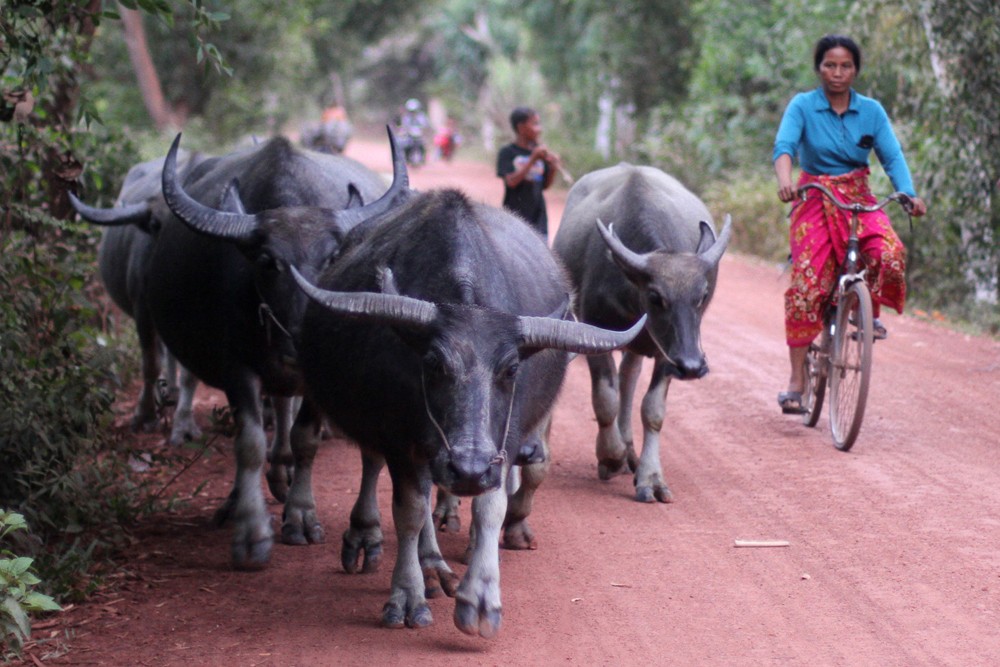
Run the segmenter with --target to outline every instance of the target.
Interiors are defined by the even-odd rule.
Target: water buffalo
[[[98,209],[85,205],[71,193],[71,201],[81,217],[93,223],[105,226],[98,254],[99,272],[109,296],[120,309],[135,321],[140,347],[143,384],[132,421],[133,430],[150,432],[159,425],[158,405],[164,397],[158,396],[158,385],[161,375],[161,357],[164,353],[146,306],[146,274],[154,242],[155,224],[152,213],[153,207],[161,198],[161,177],[164,159],[160,158],[134,165],[127,174],[114,208]],[[182,369],[178,398],[175,364],[171,355],[167,354],[166,382],[170,400],[178,400],[169,441],[174,444],[199,437],[200,431],[193,418],[192,403],[197,379]],[[196,166],[209,156],[185,151],[178,155],[178,170],[182,180]]]
[[[382,621],[387,627],[422,627],[433,621],[426,600],[426,579],[455,577],[438,550],[428,501],[433,484],[457,495],[474,496],[472,512],[476,541],[469,567],[456,592],[455,622],[464,633],[493,636],[501,623],[498,540],[508,498],[502,484],[525,436],[548,415],[561,385],[570,353],[603,353],[622,346],[641,330],[642,321],[623,333],[568,321],[570,282],[542,240],[520,219],[502,210],[473,203],[456,190],[444,190],[418,194],[352,232],[336,261],[317,278],[294,273],[312,300],[302,324],[299,352],[308,397],[374,460],[385,458],[393,484],[393,512],[399,549]],[[300,415],[292,436],[316,432]]]
[[[236,423],[235,444],[237,471],[232,495],[220,514],[236,521],[231,553],[235,567],[258,568],[268,561],[273,535],[259,484],[266,448],[262,419],[261,390],[272,396],[289,397],[301,392],[301,377],[294,344],[307,300],[286,270],[292,262],[308,275],[315,276],[336,256],[343,235],[367,218],[388,208],[397,194],[407,189],[404,170],[387,192],[381,178],[352,159],[300,150],[281,137],[230,155],[202,162],[182,186],[175,169],[179,135],[164,163],[162,188],[167,207],[149,264],[148,303],[155,326],[167,346],[202,382],[224,390]],[[300,482],[287,495],[283,536],[292,543],[323,540],[309,484]],[[235,180],[241,195],[236,213],[212,208]],[[359,199],[370,202],[362,207],[351,207]],[[303,468],[303,481],[311,477]]]
[[[612,354],[589,356],[588,361],[592,382],[592,400],[599,428],[596,447],[600,479],[607,479],[626,465],[634,472],[636,500],[670,502],[673,496],[664,480],[659,455],[659,436],[665,413],[665,400],[671,377],[686,380],[703,377],[709,370],[700,343],[700,322],[714,292],[719,262],[729,241],[731,222],[728,216],[717,239],[706,206],[676,179],[655,168],[623,164],[589,173],[571,188],[553,248],[567,266],[577,293],[576,312],[580,321],[603,327],[619,327],[644,313],[648,315],[646,328],[623,352],[618,378]],[[631,431],[632,400],[644,356],[655,358],[652,379],[641,406],[643,441],[641,456],[636,458]]]

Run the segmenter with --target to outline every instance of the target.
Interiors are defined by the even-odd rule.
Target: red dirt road
[[[587,363],[574,360],[556,409],[552,434],[553,465],[539,492],[531,522],[539,539],[538,551],[501,551],[504,626],[492,641],[464,636],[452,623],[453,600],[430,600],[436,623],[423,630],[386,630],[377,625],[395,555],[387,476],[380,485],[387,557],[376,575],[347,575],[339,566],[339,545],[361,472],[357,453],[347,442],[327,441],[319,453],[314,487],[329,543],[310,547],[274,546],[270,568],[253,574],[229,569],[229,530],[212,530],[207,522],[231,486],[231,452],[200,460],[175,485],[179,491],[209,481],[192,503],[140,525],[118,589],[71,610],[36,635],[71,633],[62,656],[44,656],[52,644],[36,644],[30,654],[56,665],[787,665],[969,666],[1000,664],[1000,341],[966,335],[908,316],[886,316],[890,337],[876,346],[875,373],[865,425],[851,453],[840,453],[831,446],[825,414],[815,430],[780,412],[774,397],[787,378],[782,326],[784,278],[776,267],[729,254],[723,261],[716,295],[703,326],[703,343],[713,372],[698,382],[672,384],[662,440],[664,472],[676,499],[671,505],[633,502],[631,478],[597,479]],[[432,163],[410,174],[415,188],[455,184],[477,199],[498,204],[502,190],[491,166],[461,160],[448,164]],[[385,142],[355,140],[347,152],[385,171],[389,164]],[[442,535],[441,549],[459,574],[466,535]],[[735,539],[787,540],[787,548],[734,548]],[[558,223],[565,192],[549,194],[551,224]],[[199,401],[203,421],[220,394],[203,390]],[[468,526],[468,501],[462,505],[464,526]]]

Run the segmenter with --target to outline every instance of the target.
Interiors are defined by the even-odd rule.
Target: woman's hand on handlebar
[[[910,216],[917,217],[921,217],[926,213],[927,209],[926,205],[920,197],[909,197],[910,205],[905,207]]]

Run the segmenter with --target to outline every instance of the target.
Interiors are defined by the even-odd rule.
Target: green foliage
[[[720,229],[726,213],[732,216],[733,224],[730,247],[738,252],[755,256],[774,262],[783,262],[787,260],[789,249],[787,207],[776,205],[775,186],[772,178],[756,177],[747,177],[733,182],[713,181],[702,195]]]
[[[915,4],[895,0],[858,4],[856,16],[861,35],[886,55],[881,64],[890,73],[875,80],[872,92],[888,100],[891,114],[904,119],[903,129],[907,143],[917,149],[910,161],[919,191],[929,203],[929,215],[919,223],[920,232],[910,246],[913,288],[937,309],[975,299],[981,310],[991,310],[994,321],[1000,318],[997,272],[1000,267],[1000,212],[996,182],[1000,174],[1000,86],[1000,5],[989,0],[971,0],[959,3],[937,0]],[[992,299],[993,308],[983,306]]]
[[[12,551],[6,548],[0,548],[0,657],[6,659],[19,654],[24,641],[30,637],[31,627],[30,615],[52,611],[58,611],[62,608],[49,596],[34,590],[42,581],[31,572],[32,558],[18,556]],[[27,529],[26,523],[22,515],[0,508],[0,545],[13,533]]]

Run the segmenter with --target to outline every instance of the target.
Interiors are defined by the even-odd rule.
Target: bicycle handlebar
[[[819,191],[828,198],[837,207],[842,210],[854,212],[874,212],[880,210],[893,201],[898,202],[908,214],[911,213],[913,205],[912,198],[908,195],[902,192],[894,192],[877,204],[869,206],[856,202],[848,204],[844,204],[838,199],[834,195],[828,188],[818,183],[807,183],[797,189],[797,194],[801,199],[805,200],[806,196],[806,191],[810,189],[815,189]]]

